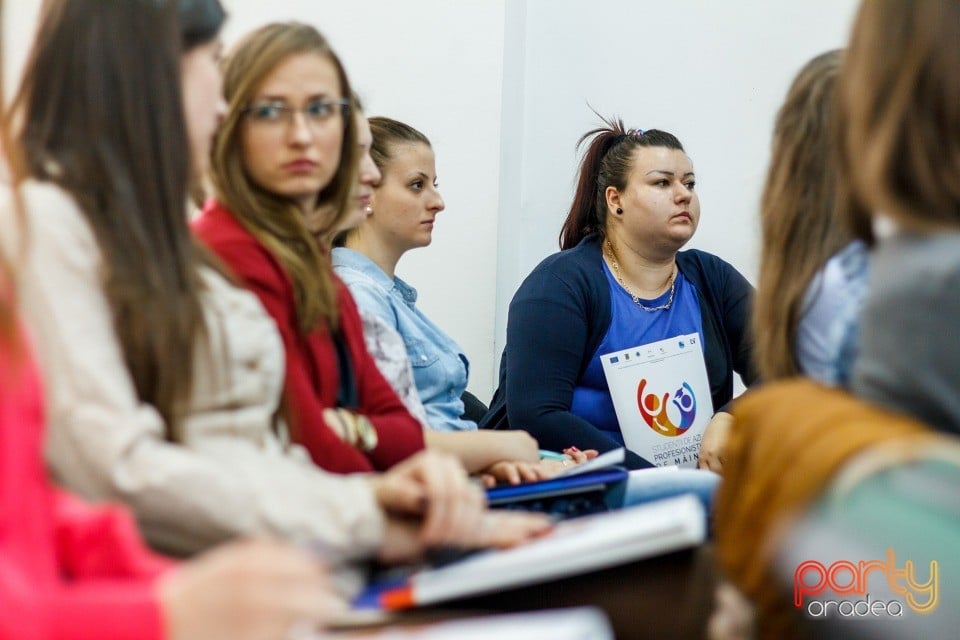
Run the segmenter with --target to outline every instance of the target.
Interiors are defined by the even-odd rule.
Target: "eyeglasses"
[[[333,116],[338,114],[345,120],[349,112],[350,102],[347,98],[333,100],[321,99],[312,101],[300,108],[296,109],[278,101],[266,101],[254,103],[244,109],[241,113],[255,123],[267,126],[289,126],[293,121],[294,113],[301,113],[306,123],[315,127],[325,125]]]

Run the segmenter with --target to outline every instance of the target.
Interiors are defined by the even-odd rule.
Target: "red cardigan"
[[[175,564],[145,548],[132,517],[119,507],[92,507],[53,487],[47,479],[41,452],[43,417],[40,383],[28,353],[21,353],[15,362],[8,344],[0,342],[0,639],[151,639],[164,637],[164,625],[155,592],[155,578]]]
[[[352,362],[359,394],[360,407],[354,407],[370,419],[378,433],[379,444],[373,451],[366,454],[342,441],[324,422],[321,411],[335,406],[339,384],[339,371],[335,346],[326,327],[320,325],[304,336],[298,327],[292,281],[272,253],[238,222],[231,212],[212,199],[192,225],[194,233],[208,245],[244,284],[258,296],[266,310],[277,323],[286,351],[285,399],[288,419],[294,439],[305,446],[317,465],[331,472],[348,473],[386,469],[424,448],[422,427],[406,409],[366,349],[359,312],[346,286],[329,270],[337,285],[340,329]]]

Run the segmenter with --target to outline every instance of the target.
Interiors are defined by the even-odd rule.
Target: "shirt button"
[[[425,361],[429,358],[425,355],[421,355],[421,361]]]

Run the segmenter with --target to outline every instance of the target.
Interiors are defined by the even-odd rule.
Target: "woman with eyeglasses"
[[[426,446],[459,453],[471,472],[488,469],[511,481],[541,478],[540,471],[518,463],[536,463],[538,450],[532,439],[497,438],[498,446],[485,448],[482,455],[443,441],[444,434],[425,433],[383,377],[365,345],[362,324],[353,297],[332,270],[328,251],[333,234],[356,220],[369,201],[369,178],[357,188],[358,163],[370,149],[358,144],[358,130],[366,134],[366,121],[351,113],[350,86],[338,58],[321,35],[310,26],[286,22],[260,28],[239,42],[226,60],[224,86],[229,110],[218,132],[212,161],[212,181],[216,195],[193,225],[194,231],[259,298],[279,326],[286,352],[286,412],[294,440],[303,444],[318,465],[334,472],[348,473],[387,469]]]
[[[257,30],[239,42],[226,61],[223,82],[229,109],[216,138],[211,177],[216,195],[193,226],[196,233],[261,300],[281,330],[286,354],[286,412],[294,439],[304,443],[317,464],[336,473],[385,469],[424,448],[421,428],[371,366],[353,321],[356,313],[351,301],[332,275],[326,256],[313,234],[337,227],[338,220],[321,219],[317,214],[329,200],[337,217],[351,208],[357,171],[356,121],[351,117],[348,79],[336,55],[319,33],[304,24],[274,24]],[[309,412],[302,409],[310,398],[314,400]]]

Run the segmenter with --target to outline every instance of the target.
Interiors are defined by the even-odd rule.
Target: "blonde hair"
[[[960,227],[960,112],[960,3],[910,0],[873,0],[861,3],[840,78],[840,104],[845,134],[842,141],[844,170],[850,176],[855,196],[875,212],[882,212],[902,224],[917,228]]]
[[[840,67],[841,51],[832,51],[820,55],[808,62],[795,78],[779,111],[774,125],[771,158],[760,206],[762,236],[759,278],[753,313],[756,364],[762,377],[769,380],[800,374],[796,351],[797,330],[807,289],[818,270],[850,240],[836,202],[838,181],[833,161],[834,111],[836,83]]]
[[[330,239],[317,241],[304,224],[301,210],[293,200],[270,192],[255,183],[244,169],[239,128],[242,122],[243,114],[263,80],[283,61],[293,55],[312,53],[326,57],[335,65],[344,97],[352,94],[348,79],[341,63],[325,38],[311,26],[295,22],[269,24],[254,31],[241,40],[223,62],[224,95],[229,107],[218,131],[212,152],[211,179],[218,200],[235,215],[241,224],[272,252],[282,265],[293,284],[299,329],[306,334],[323,321],[334,332],[338,326],[337,292],[325,247]],[[324,235],[331,235],[350,211],[358,168],[356,124],[353,117],[344,117],[344,133],[337,171],[330,183],[320,192],[316,206],[329,206],[335,213],[326,222]]]

